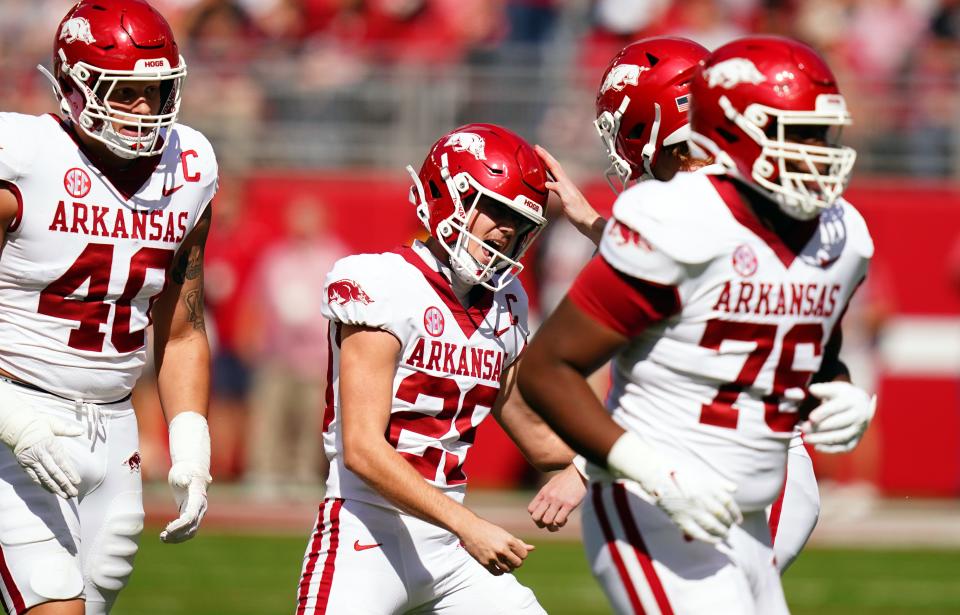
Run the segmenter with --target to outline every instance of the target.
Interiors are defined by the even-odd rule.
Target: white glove
[[[12,385],[2,384],[0,388],[0,440],[12,449],[18,462],[34,482],[64,499],[77,496],[81,477],[57,436],[75,437],[84,434],[82,426],[45,415],[31,407],[28,401],[14,390]]]
[[[607,457],[608,467],[615,473],[638,482],[643,489],[653,497],[655,502],[687,536],[713,544],[719,543],[726,538],[732,525],[742,522],[742,516],[732,496],[736,488],[734,484],[719,477],[707,482],[693,475],[669,468],[661,460],[665,457],[628,430],[615,442]]]
[[[207,487],[212,481],[210,474],[210,450],[211,446],[208,426],[205,417],[193,411],[188,411],[177,414],[169,424],[169,444],[171,459],[171,468],[168,475],[168,480],[181,515],[175,520],[169,523],[160,535],[162,541],[168,543],[178,543],[186,541],[195,536],[207,509]]]
[[[805,442],[813,445],[817,451],[828,453],[838,453],[851,451],[857,446],[875,413],[876,407],[876,396],[870,396],[863,390],[847,382],[835,381],[810,385],[809,392],[823,401],[800,426]]]

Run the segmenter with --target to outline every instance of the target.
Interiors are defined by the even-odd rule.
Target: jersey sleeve
[[[29,124],[38,121],[35,117],[12,113],[0,113],[0,181],[15,185],[28,171],[29,164],[33,157],[35,144],[39,133],[39,125],[32,136]]]
[[[324,285],[324,298],[321,309],[322,315],[333,322],[385,330],[403,341],[406,336],[404,322],[397,322],[397,316],[391,306],[403,301],[402,297],[393,291],[391,281],[389,266],[385,261],[387,255],[356,255],[340,259],[327,275]]]
[[[611,267],[631,277],[662,285],[677,285],[683,277],[685,267],[648,240],[641,231],[615,217],[610,217],[599,247],[599,253]]]
[[[183,167],[182,172],[187,181],[200,181],[200,196],[198,200],[196,218],[198,221],[208,206],[209,207],[217,192],[219,184],[218,174],[219,170],[218,163],[213,147],[205,136],[200,132],[182,124],[178,124],[176,129],[180,140],[180,163]]]
[[[682,305],[676,286],[664,285],[630,276],[616,269],[602,256],[595,256],[579,274],[568,294],[569,300],[593,319],[626,337],[634,337],[650,326],[668,318],[680,311]]]

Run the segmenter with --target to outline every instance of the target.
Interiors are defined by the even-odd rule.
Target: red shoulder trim
[[[615,269],[602,256],[596,255],[577,277],[567,296],[579,308],[596,321],[627,338],[634,337],[650,326],[680,312],[682,306],[677,287],[667,286],[629,276]]]
[[[798,220],[792,222],[787,232],[781,234],[765,225],[757,216],[754,210],[738,191],[733,179],[726,176],[707,176],[709,180],[736,220],[768,245],[785,267],[789,268],[820,224],[817,219],[806,222]],[[776,207],[772,200],[769,207]]]

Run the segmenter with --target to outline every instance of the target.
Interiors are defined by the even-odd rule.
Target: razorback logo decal
[[[649,67],[630,64],[622,64],[615,67],[607,74],[601,87],[600,93],[604,94],[610,90],[621,91],[628,85],[638,85],[639,81],[639,77],[642,72],[650,70]]]
[[[130,473],[140,473],[141,469],[141,456],[139,451],[135,451],[124,463],[129,469]]]
[[[485,140],[480,136],[474,133],[468,132],[458,132],[451,135],[445,143],[445,147],[451,147],[454,152],[467,152],[474,156],[477,160],[486,160],[485,151]]]
[[[79,41],[89,44],[95,43],[96,41],[92,34],[90,24],[86,18],[80,17],[76,17],[70,19],[63,24],[58,38],[68,44]]]
[[[357,282],[349,279],[342,279],[331,283],[328,287],[328,303],[333,304],[344,305],[352,301],[356,301],[365,305],[373,302],[373,300],[360,286]]]
[[[751,60],[744,58],[732,58],[718,63],[706,69],[704,75],[710,88],[719,87],[726,89],[731,89],[743,83],[758,84],[767,80]]]
[[[618,245],[633,245],[646,251],[653,251],[653,246],[637,231],[625,225],[618,220],[614,220],[608,232],[613,238]]]

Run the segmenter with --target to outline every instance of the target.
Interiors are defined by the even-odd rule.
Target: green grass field
[[[151,528],[144,534],[134,576],[115,609],[114,615],[293,615],[296,587],[306,537],[251,536],[210,533],[183,545],[164,545],[155,539],[157,531]],[[960,551],[869,551],[830,549],[810,549],[802,555],[783,580],[793,614],[875,614],[960,613]],[[517,576],[534,590],[546,610],[553,615],[602,615],[610,612],[600,589],[590,575],[579,544],[542,542]]]

